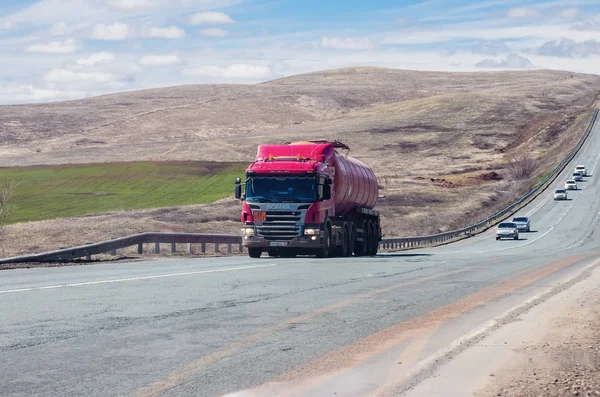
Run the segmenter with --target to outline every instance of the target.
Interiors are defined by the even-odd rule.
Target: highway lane
[[[600,128],[596,126],[593,135],[567,172],[580,162],[594,169],[580,191],[570,193],[572,201],[558,202],[549,199],[550,189],[521,212],[532,216],[536,233],[525,233],[520,241],[495,241],[492,231],[458,243],[445,246],[369,258],[319,260],[303,258],[293,259],[250,258],[181,259],[152,262],[2,271],[0,275],[0,394],[14,396],[55,395],[216,396],[252,388],[246,395],[332,395],[367,395],[403,379],[393,371],[402,364],[402,374],[410,372],[421,360],[488,319],[594,261],[600,242],[595,230],[600,215],[598,162],[600,151]],[[567,175],[558,178],[555,185],[562,185]]]

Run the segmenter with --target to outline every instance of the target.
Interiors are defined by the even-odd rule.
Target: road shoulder
[[[501,321],[503,325],[481,340],[466,349],[439,367],[428,377],[402,395],[407,396],[461,396],[474,395],[478,397],[501,396],[515,397],[540,396],[600,396],[600,268],[597,264],[587,268],[570,282],[562,283],[570,286],[562,291],[560,284],[548,291],[549,299],[539,298],[541,303],[515,315],[508,314]],[[552,290],[561,292],[552,294]]]

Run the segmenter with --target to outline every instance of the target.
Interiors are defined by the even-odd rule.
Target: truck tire
[[[250,257],[253,258],[260,258],[262,253],[262,250],[259,248],[249,248],[248,251]]]
[[[316,256],[319,258],[325,258],[330,256],[331,252],[331,228],[329,224],[328,223],[324,230],[325,234],[324,238],[325,244],[325,246],[317,251]]]
[[[367,239],[365,243],[365,255],[369,256],[372,255],[372,249],[374,236],[373,235],[373,231],[372,224],[370,221],[366,223]]]
[[[371,225],[372,234],[371,245],[370,255],[374,256],[377,255],[378,250],[379,246],[379,235],[377,225],[374,221]]]
[[[351,256],[352,252],[352,247],[351,234],[348,227],[344,227],[343,234],[343,244],[342,255],[340,256],[347,257]]]
[[[359,229],[360,227],[363,231],[363,241],[361,242],[357,240],[354,241],[354,252],[355,256],[364,256],[366,253],[368,238],[367,222],[363,222],[362,224],[359,224]],[[358,237],[358,232],[357,232],[355,237]]]
[[[268,256],[271,257],[277,257],[279,256],[279,252],[276,250],[268,250]]]

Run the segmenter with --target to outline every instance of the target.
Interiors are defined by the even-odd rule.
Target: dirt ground
[[[541,324],[539,331],[545,335],[542,341],[519,348],[517,354],[526,358],[516,361],[515,365],[491,375],[494,380],[488,389],[477,394],[478,397],[502,396],[507,397],[530,397],[545,396],[550,397],[579,396],[583,397],[600,396],[600,292],[596,291],[587,291],[578,297],[568,311],[556,312],[553,320],[548,324]]]

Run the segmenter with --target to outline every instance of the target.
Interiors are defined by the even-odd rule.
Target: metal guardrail
[[[232,246],[237,244],[239,252],[243,252],[242,241],[242,235],[225,235],[182,233],[143,233],[120,238],[102,242],[37,254],[1,259],[0,264],[26,262],[59,262],[85,257],[89,260],[92,255],[110,252],[115,255],[117,249],[138,245],[138,254],[143,254],[143,244],[154,243],[154,253],[160,253],[160,244],[171,244],[171,252],[175,254],[178,244],[187,244],[186,251],[190,253],[192,244],[201,244],[201,252],[206,252],[206,244],[213,244],[216,252],[220,252],[220,244],[227,244],[227,254],[232,254]],[[384,239],[380,243],[380,248],[389,250],[398,249],[409,249],[442,244],[471,236],[484,231],[512,214],[542,193],[556,178],[573,159],[583,145],[590,134],[598,116],[598,109],[596,109],[586,131],[577,144],[546,178],[532,188],[533,189],[515,202],[491,216],[475,224],[470,225],[462,229],[426,236]]]
[[[160,244],[171,244],[171,252],[176,253],[177,245],[183,243],[187,244],[186,250],[189,255],[191,248],[191,244],[201,244],[201,252],[206,253],[206,244],[213,244],[215,252],[220,252],[220,244],[227,245],[227,250],[228,254],[232,254],[232,246],[237,245],[239,253],[243,251],[242,245],[242,236],[238,235],[221,235],[205,234],[183,233],[143,233],[115,239],[102,242],[37,254],[0,259],[0,264],[9,263],[38,262],[58,262],[71,260],[84,257],[90,260],[92,255],[100,254],[110,252],[116,256],[116,250],[138,245],[138,254],[143,254],[143,244],[154,243],[154,253],[160,253]]]
[[[472,236],[488,229],[500,221],[513,214],[519,209],[534,199],[546,189],[558,176],[573,159],[579,151],[591,133],[598,116],[599,109],[596,109],[590,122],[584,134],[580,139],[577,144],[569,153],[554,169],[551,173],[517,201],[489,217],[477,223],[473,224],[461,229],[428,236],[412,237],[388,239],[383,239],[379,246],[384,249],[408,249],[441,244]]]

